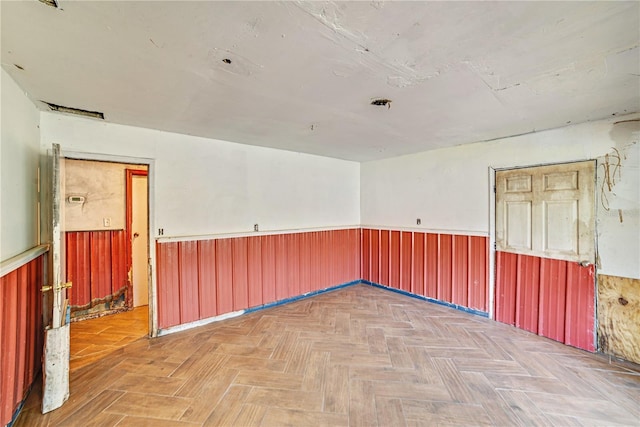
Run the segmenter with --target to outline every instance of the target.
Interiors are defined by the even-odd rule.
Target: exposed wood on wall
[[[636,363],[640,363],[640,279],[635,279],[603,275],[598,275],[598,332],[599,350],[605,353],[614,355]]]

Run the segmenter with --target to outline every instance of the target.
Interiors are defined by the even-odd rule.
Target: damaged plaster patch
[[[617,144],[603,157],[598,159],[600,204],[604,211],[615,211],[621,224],[624,220],[625,215],[640,215],[637,208],[640,204],[640,193],[638,189],[638,182],[640,182],[640,120],[628,120],[614,123],[610,131],[610,137]]]
[[[104,120],[104,113],[96,111],[91,111],[75,108],[63,106],[51,103],[45,101],[41,101],[47,105],[50,110],[53,111],[70,114],[86,117],[89,117]]]
[[[370,43],[368,36],[362,32],[350,29],[345,24],[345,11],[349,4],[332,2],[296,2],[295,6],[324,26],[329,31],[325,36],[334,43],[347,50],[352,50],[361,54],[356,63],[357,67],[345,67],[347,70],[332,70],[335,75],[341,77],[349,77],[363,67],[373,70],[377,70],[388,75],[387,84],[394,87],[401,88],[418,85],[434,77],[440,76],[440,71],[431,74],[418,71],[413,65],[387,59],[367,47]],[[372,2],[372,7],[379,9],[383,7],[383,2]]]

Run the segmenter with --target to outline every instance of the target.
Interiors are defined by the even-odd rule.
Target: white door
[[[132,227],[131,225],[132,251],[133,303],[134,307],[148,305],[148,228],[147,221],[148,217],[147,196],[147,176],[139,175],[132,175]]]
[[[595,161],[573,163],[500,171],[496,172],[496,250],[502,251],[590,264],[595,263],[594,220],[594,195]]]
[[[49,285],[43,288],[43,317],[49,323],[45,325],[45,341],[43,355],[43,389],[42,412],[46,413],[61,406],[69,398],[69,367],[70,341],[69,326],[66,317],[68,303],[67,290],[72,284],[65,283],[63,239],[63,206],[61,202],[63,165],[60,160],[60,148],[59,144],[53,144],[48,166],[49,170],[48,176],[51,183],[49,198],[49,215],[47,227],[49,231],[50,247]]]

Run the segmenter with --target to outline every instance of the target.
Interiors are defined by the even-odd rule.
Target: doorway
[[[595,193],[595,161],[580,162],[495,171],[495,320],[577,347],[591,351],[595,351]]]
[[[66,158],[63,195],[65,231],[65,262],[67,277],[73,284],[70,294],[71,330],[71,355],[70,368],[74,369],[92,362],[116,349],[112,343],[126,343],[150,333],[149,286],[148,266],[149,260],[148,215],[148,165]]]

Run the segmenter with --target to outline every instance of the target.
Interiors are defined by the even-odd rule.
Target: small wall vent
[[[83,110],[81,109],[74,108],[62,106],[43,101],[50,109],[50,110],[59,112],[72,114],[87,117],[95,118],[99,119],[104,120],[104,114],[100,112]]]

